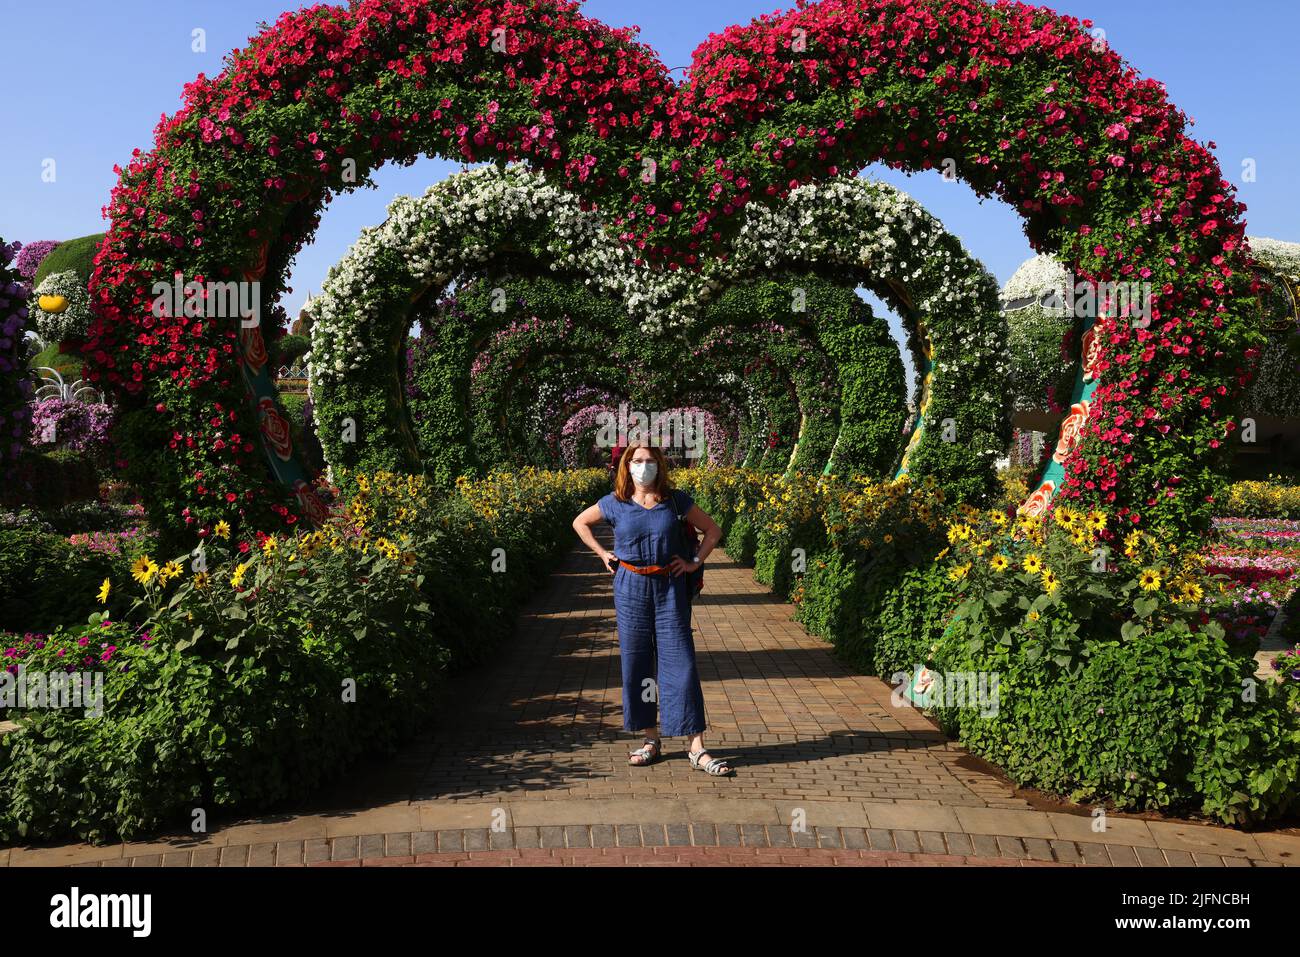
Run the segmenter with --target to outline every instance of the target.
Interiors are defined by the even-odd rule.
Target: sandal
[[[710,757],[708,761],[703,761],[703,757],[709,753],[706,749],[696,752],[687,752],[692,767],[703,770],[712,775],[719,776],[729,776],[735,773],[725,760]]]
[[[636,750],[629,753],[629,764],[635,766],[644,766],[652,763],[661,756],[661,739],[645,739],[646,744]]]

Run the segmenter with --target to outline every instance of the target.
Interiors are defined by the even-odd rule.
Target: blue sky
[[[105,229],[101,211],[115,182],[112,165],[127,162],[134,148],[149,148],[159,115],[177,110],[182,86],[200,72],[219,73],[223,56],[292,5],[284,0],[48,0],[39,3],[0,0],[8,48],[0,66],[7,115],[0,150],[0,235],[9,240],[67,239]],[[1239,186],[1250,233],[1300,242],[1300,108],[1297,104],[1294,42],[1300,31],[1300,4],[1282,0],[1060,0],[1055,9],[1094,20],[1114,47],[1142,73],[1165,82],[1172,100],[1194,119],[1193,136],[1214,141],[1226,176]],[[378,190],[363,190],[335,199],[312,245],[301,252],[293,270],[287,305],[292,315],[308,290],[318,291],[328,267],[340,258],[363,227],[382,221],[393,195],[421,192],[459,167],[442,161],[424,160],[409,168],[383,168],[375,175]],[[783,6],[758,0],[657,0],[587,0],[585,13],[616,26],[636,24],[670,67],[687,65],[694,47],[711,32]],[[910,192],[964,241],[1002,283],[1030,253],[1017,217],[997,200],[980,204],[966,186],[929,174],[909,177],[882,169],[878,175]],[[42,162],[52,158],[57,162],[55,183],[42,183]],[[192,30],[206,30],[206,52],[192,51]],[[1255,160],[1257,181],[1242,183],[1242,162]]]

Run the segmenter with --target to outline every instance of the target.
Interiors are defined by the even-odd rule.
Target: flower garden
[[[289,12],[184,90],[183,104],[119,172],[103,235],[0,246],[0,653],[5,674],[98,676],[103,712],[0,706],[0,841],[133,839],[185,822],[189,809],[261,811],[299,804],[363,756],[393,753],[426,723],[456,673],[490,659],[572,539],[571,518],[609,490],[598,430],[622,405],[701,423],[702,456],[673,476],[724,529],[723,546],[858,671],[886,679],[914,668],[1000,675],[1002,707],[993,715],[941,703],[926,708],[952,738],[1023,785],[1075,802],[1251,826],[1292,818],[1300,785],[1299,469],[1279,451],[1298,417],[1300,246],[1254,237],[1212,151],[1189,137],[1187,117],[1077,20],[1039,8],[965,0],[821,0],[709,36],[680,84],[650,48],[561,0],[364,0]],[[475,165],[392,205],[331,270],[305,331],[290,335],[285,276],[334,195],[358,188],[375,168],[424,155]],[[1016,209],[1037,255],[1004,286],[915,198],[858,172],[873,164],[925,172],[955,157],[959,178]],[[1138,281],[1155,291],[1143,322],[1103,294],[1087,316],[1061,307],[1071,278],[1091,290]],[[208,309],[223,284],[259,298],[232,314]],[[870,290],[902,322],[901,347],[858,289]],[[306,398],[279,387],[277,368],[305,368]],[[157,295],[172,284],[198,290],[199,307]]]

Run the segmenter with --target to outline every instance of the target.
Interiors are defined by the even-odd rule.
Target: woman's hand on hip
[[[613,552],[605,551],[600,556],[602,561],[612,574],[616,573],[619,560]]]
[[[702,562],[688,562],[680,557],[674,557],[670,562],[668,566],[673,575],[691,574],[701,568]]]

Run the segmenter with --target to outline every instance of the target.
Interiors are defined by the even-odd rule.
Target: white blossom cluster
[[[531,256],[620,301],[648,335],[688,327],[698,306],[726,287],[781,267],[836,264],[846,267],[846,276],[904,297],[914,353],[932,345],[936,398],[1000,404],[995,386],[1009,371],[995,282],[985,269],[916,200],[887,184],[855,177],[799,187],[777,208],[751,203],[727,262],[710,261],[698,272],[641,268],[596,212],[583,211],[577,198],[518,165],[464,172],[430,188],[422,197],[399,197],[390,206],[387,222],[366,230],[330,274],[317,305],[307,363],[312,392],[386,359],[391,332],[393,290],[402,289],[415,299],[480,269],[503,251]]]
[[[1263,237],[1247,237],[1252,255],[1261,265],[1295,283],[1300,284],[1300,243],[1289,242]]]
[[[47,343],[58,343],[68,339],[85,337],[92,319],[91,302],[86,282],[74,271],[70,270],[51,274],[45,277],[32,293],[29,303],[29,315],[38,335]],[[61,297],[67,299],[62,312],[48,312],[40,307],[41,297]]]
[[[1042,253],[1028,260],[1018,268],[1002,289],[1001,296],[1003,303],[1013,303],[1031,299],[1038,305],[1048,293],[1055,292],[1064,298],[1069,280],[1069,272],[1055,257]]]

